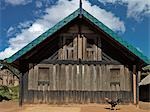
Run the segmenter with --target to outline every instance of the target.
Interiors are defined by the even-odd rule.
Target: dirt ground
[[[18,102],[10,101],[8,102],[4,102],[0,103],[0,112],[150,112],[150,110],[144,110],[140,109],[133,105],[119,105],[116,107],[116,111],[114,110],[110,110],[110,106],[108,105],[91,104],[85,105],[49,105],[45,104],[25,105],[23,107],[19,107],[18,104]]]

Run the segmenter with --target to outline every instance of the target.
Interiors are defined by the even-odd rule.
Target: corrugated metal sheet
[[[50,36],[60,29],[68,23],[74,19],[79,16],[80,11],[78,8],[76,11],[71,14],[55,25],[55,26],[48,30],[37,38],[30,43],[26,46],[10,57],[5,60],[9,63],[15,62],[14,61],[19,58],[23,55],[29,51],[34,47],[40,43],[48,37]],[[101,29],[109,35],[118,42],[125,47],[131,52],[134,54],[146,63],[149,64],[150,62],[150,60],[140,52],[134,47],[125,41],[121,38],[114,32],[110,29],[97,19],[87,12],[88,11],[83,10],[83,16],[85,17]]]
[[[150,65],[147,66],[143,67],[145,68],[141,68],[145,71],[148,70],[150,70]]]
[[[146,85],[150,84],[150,74],[143,79],[141,81],[139,84],[140,85]]]

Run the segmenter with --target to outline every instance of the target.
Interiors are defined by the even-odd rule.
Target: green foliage
[[[18,99],[19,97],[19,86],[13,86],[15,87],[10,87],[12,94],[11,92],[12,96],[12,99]]]
[[[20,87],[17,86],[13,87],[9,87],[1,85],[0,88],[0,94],[2,97],[6,97],[13,100],[18,99],[18,95],[19,97],[18,93],[19,89],[18,88]]]

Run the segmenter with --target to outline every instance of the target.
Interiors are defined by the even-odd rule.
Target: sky
[[[9,57],[16,52],[36,38],[54,25],[65,17],[72,13],[74,11],[79,8],[79,0],[0,0],[0,59],[4,59]],[[150,58],[150,0],[82,0],[83,4],[83,8],[111,29],[116,33],[122,38],[135,47],[146,56]]]

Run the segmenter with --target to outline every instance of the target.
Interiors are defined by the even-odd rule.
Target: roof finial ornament
[[[82,18],[82,0],[80,0],[80,7],[79,5],[80,9],[80,18]]]

